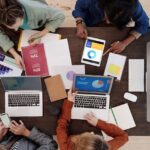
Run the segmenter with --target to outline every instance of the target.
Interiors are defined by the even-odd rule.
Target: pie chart
[[[96,52],[94,50],[90,50],[87,55],[89,55],[87,56],[91,59],[94,59],[96,56]]]
[[[67,75],[66,73],[66,78],[71,81],[73,80],[73,77],[75,73],[74,71],[68,71]]]
[[[99,88],[103,87],[104,84],[103,81],[99,80],[96,80],[92,82],[92,86],[95,88]]]

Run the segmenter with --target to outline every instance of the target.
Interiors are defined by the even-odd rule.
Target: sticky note
[[[103,44],[95,43],[93,41],[92,46],[92,48],[98,50],[103,50],[104,49],[104,45]]]
[[[108,72],[114,75],[120,75],[121,71],[121,67],[117,65],[113,64],[110,64],[108,68]]]

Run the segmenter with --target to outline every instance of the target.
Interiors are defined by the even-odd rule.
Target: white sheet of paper
[[[29,45],[28,40],[30,36],[34,34],[40,32],[36,30],[24,30],[23,29],[22,34],[19,40],[20,40],[18,46],[18,51],[21,51],[21,47],[28,46]],[[43,37],[41,39],[41,43],[48,43],[52,42],[56,40],[60,40],[61,39],[61,35],[60,34],[48,33]]]
[[[51,74],[51,69],[52,71],[51,67],[54,66],[68,66],[72,65],[70,53],[68,42],[68,40],[67,39],[63,39],[61,40],[55,41],[51,43],[45,43],[44,48],[45,46],[45,50],[47,61],[47,63],[50,76]]]
[[[72,87],[73,75],[76,74],[85,74],[85,65],[74,65],[70,66],[52,66],[51,69],[51,73],[52,77],[54,75],[60,74],[64,83],[65,87],[65,89],[70,89]]]
[[[118,80],[121,80],[122,75],[124,67],[126,60],[126,56],[121,55],[119,54],[109,53],[109,55],[106,66],[104,73],[105,76],[109,75],[112,76],[116,77]],[[115,65],[120,68],[120,73],[117,75],[110,73],[109,69],[110,65]]]

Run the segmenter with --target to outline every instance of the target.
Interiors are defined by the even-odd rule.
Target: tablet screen
[[[102,57],[105,44],[106,43],[102,40],[97,41],[92,39],[87,39],[85,44],[84,49],[82,60],[86,62],[87,62],[99,65],[101,61]]]

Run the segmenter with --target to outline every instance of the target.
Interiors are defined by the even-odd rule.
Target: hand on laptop
[[[5,128],[2,122],[0,120],[0,142],[3,137],[4,137],[8,130],[8,128]]]
[[[30,135],[30,131],[25,127],[24,123],[20,120],[18,121],[21,123],[17,123],[17,122],[13,120],[11,123],[10,128],[10,130],[13,134],[17,135],[21,135],[27,137]]]
[[[72,94],[72,90],[71,88],[68,92],[68,100],[74,103],[76,94],[77,94],[77,92],[73,93]]]
[[[96,126],[98,121],[98,120],[92,112],[88,113],[85,115],[85,117],[86,121],[93,126]]]

